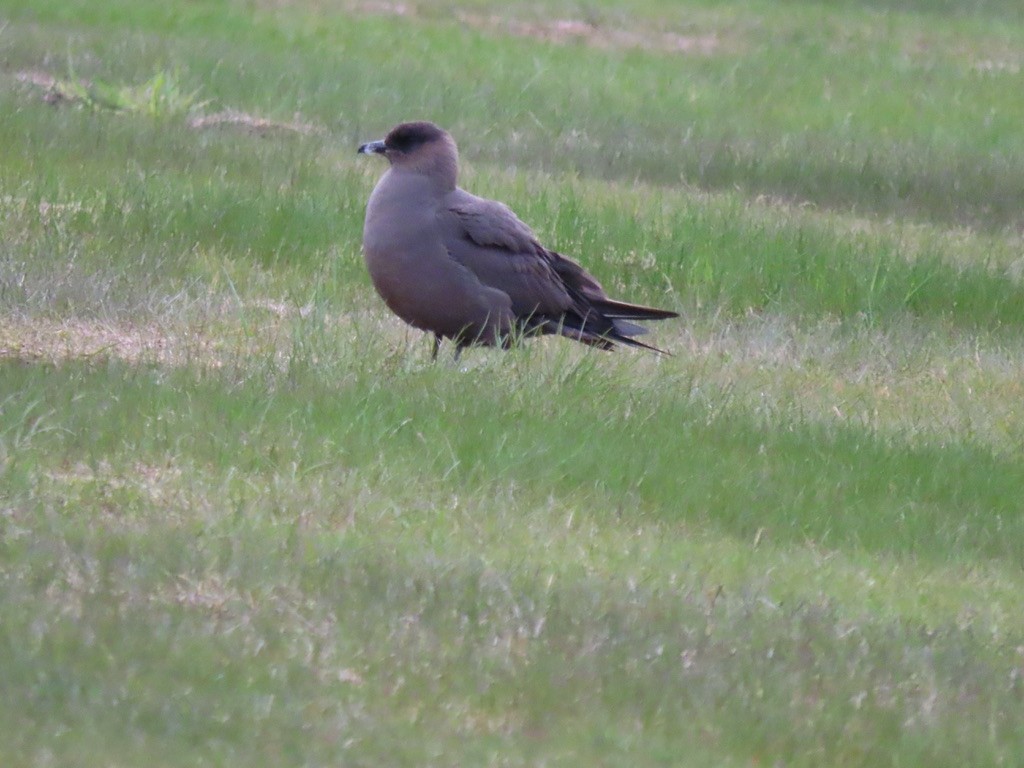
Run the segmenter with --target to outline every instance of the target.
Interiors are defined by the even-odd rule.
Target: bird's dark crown
[[[407,153],[426,143],[439,139],[444,136],[444,131],[433,123],[421,121],[400,124],[390,131],[385,139],[385,146],[389,149]]]

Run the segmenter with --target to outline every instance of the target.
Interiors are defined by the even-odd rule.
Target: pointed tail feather
[[[631,336],[644,335],[649,333],[649,329],[645,327],[629,321],[621,319],[612,319],[611,322],[617,332],[625,336]]]
[[[660,355],[671,357],[672,353],[654,346],[637,340],[628,336],[620,336],[616,335],[607,337],[624,345],[648,350]]]
[[[591,299],[591,305],[603,315],[611,319],[654,320],[669,319],[679,317],[678,312],[618,301],[610,299]]]
[[[671,356],[670,352],[636,340],[632,336],[647,333],[646,329],[631,323],[604,318],[603,328],[597,330],[584,318],[565,316],[556,323],[545,324],[544,332],[558,334],[604,350],[613,350],[617,344],[646,349],[661,355]],[[594,320],[594,316],[590,314],[589,319]]]

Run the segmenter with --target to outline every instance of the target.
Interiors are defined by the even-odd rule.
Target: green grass
[[[419,3],[405,8],[337,2],[49,2],[0,4],[0,762],[6,766],[109,765],[1015,765],[1023,759],[1024,535],[1024,377],[1022,14],[1016,2],[684,2]],[[579,258],[616,295],[680,310],[651,337],[674,357],[598,353],[549,338],[506,353],[478,350],[432,365],[427,341],[389,316],[371,289],[359,251],[364,203],[382,167],[353,148],[414,116],[443,122],[460,142],[467,188],[506,201],[554,248]],[[228,111],[244,119],[195,128],[189,119]],[[587,22],[561,38],[557,20]]]
[[[207,2],[183,6],[109,2],[42,6],[29,19],[77,19],[82,27],[74,39],[124,79],[138,79],[123,37],[103,34],[112,17],[134,31],[127,44],[148,59],[209,74],[202,84],[202,98],[243,100],[286,115],[298,110],[338,128],[350,143],[367,130],[380,131],[408,115],[411,106],[475,140],[463,144],[468,158],[523,162],[558,172],[575,169],[606,178],[742,189],[822,204],[994,227],[1020,223],[1022,101],[1014,97],[1021,66],[1014,27],[996,19],[902,14],[879,21],[876,11],[851,9],[841,15],[810,3],[773,12],[752,4],[720,4],[701,9],[675,8],[665,23],[650,18],[642,27],[716,36],[722,42],[710,56],[684,56],[632,49],[606,51],[577,45],[546,46],[518,37],[495,44],[496,31],[459,25],[446,15],[428,14],[421,24],[385,16],[352,16],[341,12],[313,14],[275,3],[246,17],[240,7]],[[24,37],[9,35],[12,60],[32,61],[32,26]],[[631,23],[622,11],[595,17],[609,26]],[[425,68],[434,73],[435,87],[423,88]],[[301,69],[304,86],[283,74]],[[585,80],[562,75],[586,71]],[[303,49],[312,53],[303,64],[298,61]],[[84,61],[77,66],[84,76],[91,74]],[[577,118],[601,114],[598,121]]]

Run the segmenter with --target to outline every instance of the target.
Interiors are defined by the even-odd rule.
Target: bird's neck
[[[455,189],[457,180],[457,159],[452,158],[433,156],[414,163],[407,163],[403,165],[402,172],[416,175],[422,177],[423,183],[431,187],[437,192],[446,193]]]
[[[443,194],[456,189],[458,172],[458,151],[453,141],[449,137],[445,137],[444,143],[430,149],[432,151],[424,151],[402,159],[401,168],[402,172],[418,174],[424,176],[435,189]]]

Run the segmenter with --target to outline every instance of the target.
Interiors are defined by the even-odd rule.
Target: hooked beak
[[[356,152],[359,154],[385,154],[386,150],[385,143],[383,140],[378,140],[361,145]]]

